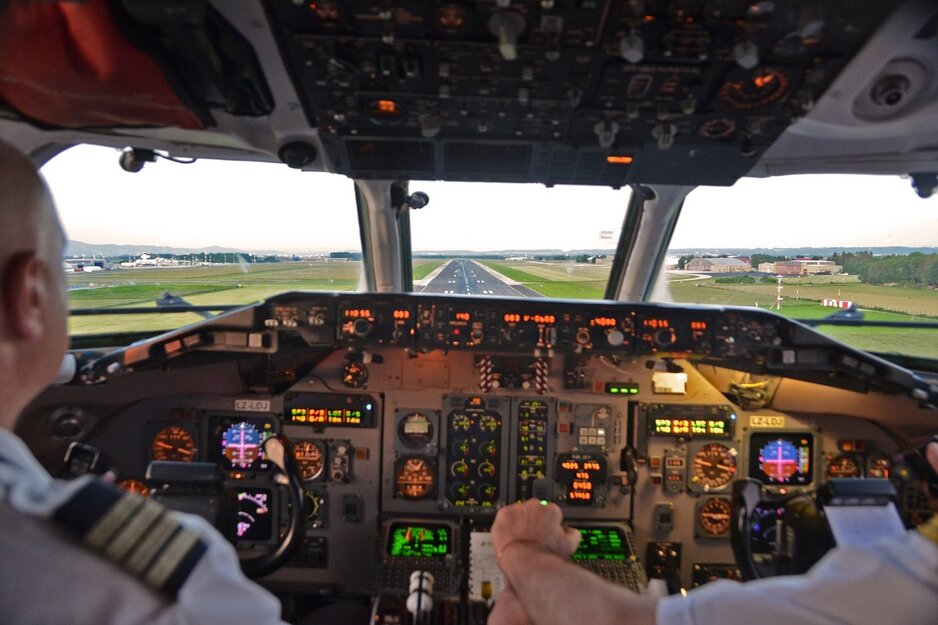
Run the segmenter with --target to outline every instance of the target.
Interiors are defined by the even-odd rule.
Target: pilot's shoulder
[[[132,493],[124,493],[110,485],[93,479],[54,511],[51,518],[56,524],[66,529],[88,549],[116,565],[148,587],[172,599],[177,594],[207,550],[207,544],[195,530],[186,527],[163,506]]]

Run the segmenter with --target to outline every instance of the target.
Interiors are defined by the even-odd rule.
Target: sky
[[[60,155],[42,167],[70,239],[84,242],[201,248],[215,246],[251,251],[314,252],[360,250],[352,181],[344,176],[297,171],[278,164],[202,161],[187,166],[160,159],[133,175],[118,167],[118,150],[81,145]],[[908,180],[897,177],[832,175],[745,179],[730,188],[699,187],[687,198],[670,248],[773,247],[938,246],[938,196],[923,201],[915,195]],[[426,208],[411,213],[414,251],[614,248],[629,197],[628,189],[508,184],[416,182],[409,189],[427,192],[432,200]]]

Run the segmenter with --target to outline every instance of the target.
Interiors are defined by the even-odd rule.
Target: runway
[[[426,293],[514,297],[542,297],[542,295],[523,285],[517,284],[509,284],[497,277],[489,270],[475,261],[466,259],[452,259],[443,268],[424,288],[421,292]]]

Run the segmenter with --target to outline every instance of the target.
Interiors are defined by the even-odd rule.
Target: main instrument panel
[[[416,296],[294,293],[165,335],[86,364],[77,381],[111,383],[70,386],[45,418],[49,432],[74,430],[75,419],[87,421],[88,442],[103,450],[129,489],[144,492],[161,486],[146,479],[150,461],[205,462],[219,466],[227,487],[237,492],[239,549],[251,552],[276,545],[288,519],[288,500],[274,482],[262,442],[274,433],[289,437],[306,496],[307,530],[298,554],[265,582],[350,593],[407,593],[412,570],[431,571],[442,596],[484,603],[500,590],[487,530],[500,506],[532,498],[555,502],[589,540],[575,561],[611,579],[637,588],[654,576],[684,588],[737,574],[728,543],[733,481],[751,476],[779,495],[810,491],[831,477],[884,476],[894,471],[895,442],[878,426],[849,416],[788,414],[763,405],[742,407],[728,389],[702,374],[713,364],[761,374],[767,380],[773,373],[854,386],[867,379],[881,388],[912,393],[918,380],[771,313],[749,310]],[[757,554],[774,550],[774,512],[766,509],[753,538]],[[150,369],[159,369],[159,389],[150,390]]]

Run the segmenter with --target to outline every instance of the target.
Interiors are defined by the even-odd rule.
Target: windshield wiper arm
[[[194,310],[195,306],[185,300],[181,297],[174,295],[168,291],[164,291],[162,296],[156,300],[157,307],[165,309],[170,308],[177,309],[181,308],[198,314],[204,318],[209,318],[214,316],[207,311]]]

